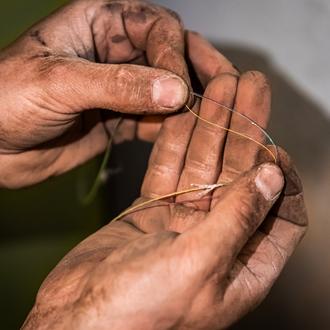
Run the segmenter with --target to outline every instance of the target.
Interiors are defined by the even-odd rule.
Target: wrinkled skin
[[[181,21],[175,13],[167,9],[142,1],[79,0],[69,4],[34,26],[10,46],[0,53],[0,98],[1,102],[0,117],[0,187],[19,188],[40,182],[49,177],[63,173],[103,152],[118,120],[118,112],[135,115],[168,113],[180,109],[188,98],[189,78],[184,54],[185,48],[184,31]],[[125,116],[116,137],[118,141],[133,138],[136,134],[142,139],[153,140],[160,128],[159,119],[145,122],[133,116]],[[231,65],[199,36],[193,35],[190,48],[199,66],[199,57],[210,58],[210,63],[220,58],[231,70]],[[159,87],[165,80],[167,84],[162,94]],[[194,43],[200,43],[199,50],[194,53]]]
[[[262,301],[305,232],[307,222],[300,181],[288,156],[281,150],[279,164],[285,176],[285,185],[281,194],[283,178],[278,168],[272,165],[252,166],[270,161],[269,156],[199,122],[187,112],[166,118],[156,142],[138,202],[188,187],[193,183],[235,182],[202,199],[195,192],[134,213],[116,223],[109,224],[85,240],[66,256],[43,283],[34,306],[23,327],[29,329],[54,328],[81,329],[221,329],[229,326]],[[79,0],[72,3],[36,25],[0,54],[0,97],[1,101],[0,140],[0,186],[14,188],[26,186],[65,172],[103,151],[117,121],[116,112],[141,115],[167,113],[177,110],[188,100],[189,79],[184,58],[184,47],[202,84],[207,87],[206,94],[252,118],[265,128],[271,104],[269,87],[261,73],[249,72],[240,77],[229,61],[197,34],[187,33],[185,41],[182,24],[174,12],[142,1]],[[137,137],[154,140],[160,126],[159,119],[139,121],[134,117],[125,117],[117,136],[119,140]],[[212,121],[239,131],[250,129],[204,102],[194,108]],[[164,99],[153,98],[154,84],[167,78],[173,79]],[[148,64],[149,68],[135,65]]]
[[[47,278],[40,289],[34,306],[23,327],[27,329],[204,329],[222,329],[231,325],[246,313],[254,309],[265,297],[304,234],[307,226],[307,218],[303,200],[302,189],[298,176],[287,154],[279,148],[279,164],[283,172],[285,183],[280,168],[268,163],[271,159],[268,153],[258,151],[245,140],[238,142],[237,138],[199,122],[189,112],[170,116],[165,120],[155,144],[141,191],[141,197],[137,202],[189,187],[191,183],[233,182],[203,199],[196,193],[179,197],[135,212],[118,222],[109,224],[82,242],[65,257]],[[270,110],[270,89],[264,76],[256,72],[248,72],[239,77],[226,73],[218,74],[207,86],[204,94],[251,117],[262,126],[266,126]],[[241,130],[240,123],[207,102],[196,103],[194,109],[207,118],[232,129]],[[213,75],[208,70],[199,73],[206,83]]]

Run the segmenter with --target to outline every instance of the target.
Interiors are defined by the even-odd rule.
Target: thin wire
[[[209,124],[217,127],[232,133],[248,139],[252,141],[261,146],[270,153],[276,164],[277,162],[278,156],[278,152],[276,144],[266,130],[261,127],[260,125],[250,118],[243,114],[216,101],[206,96],[199,94],[195,92],[191,92],[192,95],[197,97],[201,99],[205,99],[214,103],[230,112],[234,113],[239,116],[250,122],[251,124],[255,126],[266,136],[269,141],[273,146],[275,150],[275,154],[267,147],[261,143],[248,136],[244,134],[221,126],[211,122],[201,117],[194,112],[186,105],[185,105],[188,110],[198,118],[203,121],[208,123]]]
[[[272,150],[260,142],[244,134],[222,126],[212,122],[196,114],[188,105],[184,105],[189,111],[191,113],[200,120],[218,128],[222,129],[228,132],[232,133],[249,140],[255,143],[267,151],[273,157],[275,164],[277,161],[277,148],[274,142],[268,133],[259,125],[254,121],[248,117],[243,114],[220,103],[208,97],[199,94],[191,91],[191,94],[202,99],[206,99],[224,108],[229,111],[238,115],[242,117],[253,125],[257,127],[269,140],[275,149],[275,153],[272,152]],[[127,209],[110,221],[113,222],[117,221],[123,217],[137,210],[157,201],[184,194],[205,190],[208,192],[210,192],[222,186],[227,185],[223,183],[212,185],[200,185],[197,187],[174,192],[157,197],[133,206]]]
[[[208,123],[208,124],[224,130],[237,135],[241,137],[245,138],[255,143],[264,149],[268,151],[274,160],[275,164],[277,160],[277,159],[275,155],[269,148],[258,141],[242,133],[234,131],[234,130],[221,126],[215,123],[209,121],[205,119],[197,114],[186,105],[184,106],[196,117],[200,120],[204,122]]]
[[[209,192],[217,188],[224,186],[224,184],[220,183],[219,184],[209,185],[205,185],[193,188],[183,190],[171,193],[154,198],[136,205],[129,208],[121,213],[116,217],[109,222],[114,222],[131,213],[142,207],[146,206],[150,204],[160,200],[185,194],[204,190],[208,190]]]

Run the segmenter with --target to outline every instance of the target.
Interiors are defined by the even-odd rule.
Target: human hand
[[[200,122],[195,125],[195,118],[189,112],[169,117],[164,123],[154,148],[138,202],[182,189],[192,183],[211,184],[225,180],[235,180],[231,184],[214,192],[212,198],[202,199],[196,194],[178,197],[169,203],[160,203],[133,213],[122,220],[108,225],[81,243],[63,259],[42,285],[35,305],[24,325],[26,329],[52,328],[143,329],[219,329],[228,327],[258,305],[263,300],[306,230],[307,220],[303,200],[301,184],[293,166],[287,155],[279,149],[279,162],[285,178],[285,185],[280,168],[268,163],[254,167],[256,163],[268,161],[267,154],[262,154],[229,136]],[[265,127],[270,109],[270,91],[264,77],[258,73],[251,72],[242,75],[240,79],[230,74],[223,74],[215,78],[207,87],[204,94],[231,108],[235,102],[235,109],[251,117],[261,125]],[[199,113],[219,124],[241,131],[240,123],[207,102],[202,102]]]
[[[184,54],[184,34],[183,27],[177,15],[170,10],[142,1],[81,0],[72,2],[41,22],[35,25],[13,44],[0,54],[0,98],[1,102],[0,119],[0,187],[16,188],[36,183],[54,175],[60,174],[82,163],[103,151],[118,119],[116,113],[137,114],[155,114],[172,112],[180,108],[187,101],[189,80]],[[116,137],[128,138],[136,132],[132,127],[137,123],[126,116]],[[146,129],[146,125],[138,130],[140,134],[145,134]],[[134,64],[150,64],[148,67]]]
[[[190,31],[186,31],[186,35],[185,42],[187,59],[189,60],[196,75],[203,88],[205,88],[208,82],[214,77],[221,74],[228,73],[239,76],[239,72],[232,63],[217,50],[217,49],[198,33]],[[139,121],[136,134],[139,138],[153,143],[156,139],[164,118],[163,116],[147,116]]]

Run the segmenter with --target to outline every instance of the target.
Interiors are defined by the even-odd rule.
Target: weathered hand
[[[62,173],[86,161],[104,150],[111,131],[117,119],[116,112],[132,114],[155,114],[172,112],[180,108],[187,101],[189,80],[184,54],[184,34],[183,27],[177,15],[170,10],[142,1],[80,0],[71,3],[36,25],[0,54],[0,186],[15,188],[39,182],[48,177]],[[124,121],[119,132],[125,139],[134,134],[136,122],[128,117]],[[141,128],[139,133],[143,134],[147,128]],[[135,64],[149,64],[149,67]],[[112,109],[106,111],[97,109]]]
[[[217,75],[225,73],[229,73],[238,76],[240,74],[230,61],[226,58],[205,39],[198,33],[190,31],[186,31],[186,36],[185,40],[186,52],[188,60],[190,61],[198,79],[204,88],[211,79]],[[147,116],[146,118],[138,122],[137,132],[137,136],[141,139],[148,141],[154,142],[157,136],[165,116]]]
[[[44,282],[40,290],[34,307],[23,328],[30,329],[52,328],[85,329],[220,329],[228,327],[263,300],[305,232],[307,221],[299,179],[288,157],[283,151],[279,152],[279,161],[285,177],[285,186],[280,196],[284,183],[282,173],[278,167],[268,163],[254,167],[256,163],[268,161],[267,154],[258,153],[244,142],[200,122],[196,123],[194,118],[189,112],[166,118],[154,147],[139,201],[151,198],[185,188],[192,183],[213,183],[226,179],[235,180],[231,184],[214,192],[212,198],[200,200],[200,196],[193,194],[178,197],[170,202],[162,202],[131,214],[124,219],[106,226],[80,244],[66,256]],[[236,109],[252,117],[261,125],[266,125],[270,108],[270,92],[264,77],[258,73],[251,72],[242,75],[241,79],[229,74],[221,74],[208,84],[205,94],[228,106],[235,104]],[[243,129],[238,122],[208,102],[202,102],[200,108],[195,104],[195,111],[220,124],[238,130]],[[241,174],[245,170],[252,167],[249,171]]]

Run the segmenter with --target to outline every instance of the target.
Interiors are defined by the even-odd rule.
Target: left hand
[[[220,180],[235,180],[233,184],[214,193],[212,199],[200,200],[199,195],[179,196],[170,203],[162,202],[156,207],[149,207],[129,215],[124,219],[106,226],[80,244],[66,256],[45,281],[39,292],[36,303],[25,324],[26,329],[52,328],[85,329],[222,329],[228,327],[258,305],[266,295],[305,232],[307,223],[300,181],[289,158],[282,150],[278,155],[286,182],[282,196],[278,195],[283,185],[283,179],[280,169],[274,165],[266,164],[253,168],[256,163],[267,161],[267,154],[260,161],[250,144],[242,143],[200,122],[195,125],[195,119],[189,112],[167,118],[155,144],[141,192],[143,200],[186,188],[192,183],[212,184]],[[264,77],[258,73],[252,72],[241,75],[240,79],[229,74],[219,75],[208,84],[205,94],[230,107],[235,103],[236,109],[255,119],[262,126],[266,125],[270,109],[270,91]],[[220,124],[240,131],[239,124],[207,102],[202,102],[199,113]],[[280,201],[272,208],[278,197]]]

